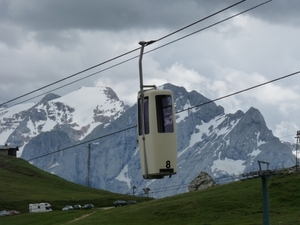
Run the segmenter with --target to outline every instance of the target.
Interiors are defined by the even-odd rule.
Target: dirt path
[[[68,223],[71,223],[85,218],[95,213],[96,211],[93,212],[88,214],[85,214],[79,217],[74,219],[74,220],[69,221]]]
[[[74,219],[74,220],[69,221],[68,223],[72,223],[73,222],[78,221],[87,217],[95,213],[96,212],[100,211],[101,210],[106,210],[114,208],[115,207],[105,207],[101,208],[97,208],[99,209],[96,211],[91,212],[93,213],[85,214],[79,217]]]

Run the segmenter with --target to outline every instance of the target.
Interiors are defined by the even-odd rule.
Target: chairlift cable
[[[52,92],[60,89],[75,83],[82,80],[103,72],[118,66],[134,59],[138,58],[140,56],[135,56],[130,58],[103,69],[71,82],[53,89],[33,97],[29,98],[17,103],[2,109],[0,109],[0,112],[7,109],[12,107],[21,103],[24,103],[28,101]],[[144,54],[147,54],[169,45],[186,38],[200,32],[210,28],[228,20],[261,6],[273,0],[269,0],[267,1],[255,6],[241,12],[233,15],[215,23],[193,32],[181,37],[169,42],[157,47],[145,52]],[[6,104],[26,96],[35,92],[37,91],[34,91],[23,95],[11,100],[0,104],[0,107]],[[88,68],[89,69],[84,70],[84,72],[88,71],[91,68],[91,69],[104,64],[113,60],[118,58],[120,57],[116,57],[108,61],[104,62],[93,67]],[[82,72],[78,72],[78,73],[72,75],[66,78],[67,79],[80,74]],[[129,52],[128,53],[128,54],[140,49],[140,47]],[[157,40],[161,40],[166,37],[170,36],[171,35],[167,35]],[[61,81],[65,80],[65,78],[63,80],[59,80],[55,83],[59,83]],[[125,56],[126,53],[125,53],[121,56]],[[189,24],[186,28],[191,26]],[[44,87],[42,87],[40,90],[44,89]],[[53,85],[51,84],[46,87]],[[201,22],[200,20],[196,22]],[[178,32],[181,30],[179,28]]]
[[[300,69],[299,71],[294,72],[278,78],[247,88],[218,98],[190,107],[186,109],[180,110],[175,113],[178,114],[191,109],[194,108],[200,107],[207,104],[229,97],[257,88],[267,84],[275,82],[284,79],[294,76],[300,73]],[[114,135],[118,133],[132,129],[136,129],[137,125],[136,125],[108,134],[104,135],[100,137],[94,138],[87,141],[81,142],[77,144],[64,148],[45,154],[26,160],[28,162],[33,160],[47,156],[56,153],[63,151],[85,144],[101,139]],[[4,169],[11,166],[6,166],[8,167],[0,167],[0,169]],[[12,165],[19,164],[17,163],[16,163]]]
[[[61,79],[43,86],[27,93],[26,93],[14,98],[0,104],[0,107],[4,105],[19,99],[23,97],[27,96],[36,92],[44,89],[53,85],[61,82],[81,74],[95,68],[120,58],[134,52],[141,49],[139,47],[122,54],[95,65],[83,70],[73,74]],[[159,41],[168,37],[185,29],[196,24],[205,20],[220,13],[241,3],[245,1],[246,0],[243,0],[216,12],[204,18],[190,24],[182,28],[164,36],[158,39],[157,41]]]

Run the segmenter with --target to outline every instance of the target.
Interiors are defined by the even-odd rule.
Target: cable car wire
[[[30,100],[34,99],[38,97],[44,96],[44,95],[60,89],[64,87],[68,86],[77,82],[85,79],[89,77],[93,76],[97,74],[105,71],[122,64],[135,58],[137,57],[134,57],[129,59],[113,65],[104,69],[93,73],[89,75],[84,77],[71,82],[58,87],[50,90],[41,94],[38,95],[22,101],[7,107],[2,109],[0,109],[0,112],[17,105],[23,103],[24,103]]]
[[[192,164],[195,162],[198,162],[196,163],[195,164],[196,167],[199,163],[199,160],[195,158],[193,160],[189,160],[189,163]],[[140,166],[131,168],[132,169],[128,170],[128,172],[131,171],[136,170],[140,170],[141,168],[141,164]],[[98,175],[108,175],[115,174],[115,172],[110,172],[112,173],[103,172],[105,173],[98,173]],[[226,177],[222,177],[220,178],[216,178],[215,182],[217,180],[223,180],[229,178],[227,179],[232,179],[227,177]],[[190,157],[186,157],[189,158],[193,158],[193,156],[188,156]],[[187,159],[185,158],[181,160],[185,161]],[[234,175],[238,177],[239,175],[240,177],[239,173],[238,175]],[[283,168],[280,168],[280,169],[284,169],[286,168],[281,167]],[[131,159],[129,162],[130,164]],[[184,150],[185,149],[181,150],[184,151]],[[274,138],[276,138],[275,136]],[[189,148],[188,146],[187,148]],[[277,168],[278,170],[279,168]],[[205,170],[204,172],[206,172]],[[231,175],[230,177],[232,177]],[[179,163],[180,165],[180,162]]]
[[[134,52],[138,50],[142,47],[139,47],[119,55],[100,63],[83,70],[56,81],[36,89],[27,93],[21,95],[5,102],[0,104],[0,107],[8,103],[12,102],[21,98],[27,96],[36,92],[44,89],[71,78],[88,71],[105,64],[109,62],[113,61],[129,54]],[[190,24],[173,32],[162,37],[156,40],[155,42],[160,41],[166,38],[192,26],[205,20],[218,14],[235,6],[245,1],[246,0],[243,0],[236,3],[218,11],[210,15]]]
[[[6,104],[21,98],[27,96],[36,92],[44,89],[53,85],[61,82],[68,79],[76,76],[80,74],[88,71],[97,67],[105,64],[112,61],[122,57],[140,49],[141,48],[137,48],[130,51],[112,58],[103,62],[88,68],[76,73],[59,80],[56,81],[46,85],[34,90],[19,96],[10,100],[0,104],[0,107]]]
[[[240,1],[223,9],[216,12],[197,21],[188,25],[173,32],[160,38],[156,40],[156,42],[164,39],[185,29],[186,29],[196,24],[205,20],[214,16],[231,8],[239,4],[240,4],[246,0],[241,0],[243,1]],[[273,0],[269,0],[271,1]]]
[[[150,189],[152,194],[154,193],[165,192],[171,190],[178,190],[189,187],[190,183],[186,183],[184,184],[175,185],[171,186],[167,186],[160,188]],[[231,175],[230,175],[226,177],[221,177],[213,179],[215,182],[216,183],[220,182],[220,181],[224,182],[231,181],[235,182],[236,181],[243,181],[243,177],[244,173],[239,173],[241,174]],[[280,168],[282,169],[277,169],[273,171],[279,171],[288,168]],[[259,176],[257,177],[253,177],[250,179],[254,179],[259,178]],[[222,184],[218,184],[218,185],[222,185],[223,183]],[[138,188],[137,190],[139,190]],[[141,191],[140,193],[142,193]]]
[[[166,46],[174,43],[178,41],[193,35],[207,29],[219,24],[236,17],[240,15],[250,11],[268,3],[272,1],[273,0],[269,0],[262,3],[247,9],[224,19],[212,24],[208,26],[193,32],[182,37],[174,40],[163,45],[146,52],[145,53],[145,54]]]
[[[162,45],[145,52],[144,55],[150,53],[159,49],[167,46],[181,40],[196,34],[200,32],[210,28],[226,21],[236,17],[242,14],[250,11],[263,5],[268,3],[273,0],[269,0],[260,4],[238,13],[224,19],[212,24],[193,32]],[[139,55],[130,58],[121,62],[120,62],[108,67],[101,70],[93,73],[84,77],[71,82],[51,90],[38,95],[22,101],[5,108],[1,109],[0,108],[0,112],[19,104],[24,103],[28,101],[52,92],[80,81],[95,75],[113,68],[139,57]],[[176,33],[186,28],[192,26],[190,25],[187,26],[176,31]],[[0,107],[5,104],[15,100],[17,99],[12,99],[11,101],[0,104]],[[171,35],[167,35],[157,40],[161,40]],[[204,19],[202,19],[192,24],[193,25],[197,23],[202,21]],[[20,98],[24,97],[26,96],[20,96]],[[91,68],[95,68],[97,66],[95,66]],[[174,34],[175,32],[171,33]],[[210,17],[212,16],[207,16]]]
[[[190,107],[187,108],[176,112],[176,114],[195,108],[200,107],[207,104],[232,96],[238,94],[257,88],[270,83],[296,75],[300,73],[300,71],[298,71],[293,73],[274,79],[270,81],[259,84],[245,89],[226,95],[197,105]],[[56,151],[35,157],[27,160],[27,161],[31,161],[40,158],[59,152],[67,150],[71,148],[75,147],[92,142],[96,140],[97,140],[123,132],[131,129],[136,128],[137,124],[133,126],[129,127],[112,133],[86,141],[64,148],[60,149]],[[1,167],[3,169],[7,167]]]
[[[286,78],[286,77],[294,75],[300,72],[300,71],[294,73],[274,80],[246,89],[227,95],[211,101],[205,103],[197,106],[191,107],[185,110],[182,110],[178,112],[176,112],[176,114],[196,107],[202,106],[202,105],[217,101],[231,96],[237,94],[253,89],[272,82],[282,79]],[[132,126],[134,127],[127,128],[120,131],[116,132],[97,138],[84,142],[56,151],[37,157],[30,159],[32,160],[52,154],[65,150],[84,144],[88,143],[95,140],[98,140],[105,137],[134,128],[137,126]],[[83,71],[79,72],[61,80],[45,86],[42,88],[43,89],[57,83],[84,72],[91,69],[101,65],[103,64],[99,64],[97,65],[89,68]],[[192,35],[204,29],[200,30],[192,33],[176,40],[168,43],[165,45],[158,47],[160,48],[175,42],[184,38]],[[242,14],[240,13],[236,15],[228,18],[215,24],[215,25],[225,21],[236,16]],[[41,90],[41,89],[41,88],[34,91],[35,92]],[[260,5],[265,4],[270,1],[265,2]],[[150,52],[155,50],[159,48],[157,48],[152,50],[148,52]],[[31,93],[25,94],[28,95],[34,92],[30,92]],[[250,11],[249,10],[249,9],[245,11],[244,12]],[[140,48],[136,48],[138,49],[132,50],[135,51]],[[16,100],[17,99],[14,99],[9,102]],[[257,6],[252,8],[252,9],[257,7],[259,6]],[[117,58],[114,58],[110,60],[113,60]],[[20,97],[18,98],[24,97],[24,95]],[[210,26],[205,29],[212,27]],[[80,80],[84,79],[83,77],[82,79],[78,79]],[[4,104],[8,103],[7,101],[6,103],[2,103]],[[134,58],[129,59],[130,60]],[[169,36],[172,34],[168,35]],[[68,85],[63,85],[66,86]]]
[[[30,161],[40,158],[56,153],[67,150],[71,148],[72,148],[85,144],[90,143],[94,141],[102,139],[107,137],[110,136],[126,131],[132,129],[136,127],[136,125],[131,127],[130,127],[114,132],[110,133],[106,135],[103,135],[103,136],[88,140],[88,141],[81,142],[77,144],[67,147],[60,149],[56,151],[39,156],[32,158],[26,161]]]
[[[176,185],[161,187],[163,188],[158,188],[150,189],[152,194],[156,194],[162,192],[164,192],[172,190],[179,190],[184,188],[188,188],[190,185],[190,183],[183,183],[185,184],[180,184]],[[213,179],[215,183],[217,183],[221,181],[223,182],[230,181],[241,181],[240,177],[241,178],[243,174],[244,173],[240,173],[242,174],[230,175],[226,177],[222,177]],[[144,193],[140,191],[139,193]],[[219,185],[223,185],[221,184],[216,184]],[[139,189],[140,188],[136,189],[139,190]]]
[[[251,87],[235,92],[232,93],[215,99],[190,107],[189,108],[178,111],[175,113],[180,113],[187,110],[199,107],[213,102],[221,100],[225,98],[233,96],[247,91],[260,87],[270,83],[276,82],[276,81],[290,77],[296,75],[300,73],[300,69],[299,71],[294,72],[284,76],[268,81]]]
[[[210,100],[206,102],[181,110],[177,111],[176,114],[195,108],[200,107],[207,104],[229,97],[257,88],[270,83],[275,82],[279,80],[285,79],[296,75],[300,73],[300,69],[299,71],[294,72],[278,78],[274,79],[270,81],[266,82],[247,88],[230,94],[217,98],[213,100]],[[29,161],[27,162],[40,158],[59,152],[63,151],[85,144],[113,135],[138,127],[135,125],[130,127],[114,132],[110,133],[111,134],[104,135],[100,137],[94,138],[87,141],[81,142],[77,144],[64,148],[42,155],[26,160]],[[0,169],[4,169],[7,167],[1,167]]]
[[[138,48],[118,56],[99,64],[77,73],[65,78],[55,82],[56,83],[77,75],[83,72],[85,72],[89,70],[105,63],[121,57],[125,55],[140,49],[141,48]],[[197,31],[168,43],[164,45],[151,50],[144,53],[146,54],[158,49],[175,42],[176,41],[181,40],[186,37],[190,36],[203,30],[218,24],[222,22],[220,21],[218,22],[213,24],[207,27],[201,29]],[[229,18],[233,18],[244,13],[261,6],[273,0],[270,0],[250,8],[246,10],[227,18],[221,21],[223,22],[229,19]],[[100,71],[90,74],[88,77],[92,76],[100,72],[104,71],[121,64],[131,60],[138,57],[139,56],[136,56],[131,58]],[[224,97],[201,104],[200,105],[188,108],[187,110],[207,104],[224,98],[227,97],[234,95],[234,93],[231,94]],[[92,141],[95,139],[78,144],[73,146],[72,146],[62,149],[56,151],[52,153],[63,151]],[[189,25],[184,28],[177,30],[176,33],[183,30],[184,29],[204,20],[205,19],[202,19],[190,25]],[[51,153],[48,153],[48,154],[36,157],[29,160],[32,160],[49,155]],[[82,78],[72,82],[73,83],[81,80],[86,78]],[[176,114],[184,111],[186,110],[182,110],[177,112],[176,113]],[[37,90],[41,90],[42,88],[40,88],[35,91],[31,92],[30,93],[36,92]],[[50,84],[46,86],[48,87],[54,84],[54,83]],[[103,137],[98,137],[100,138],[96,138],[95,140],[101,139]],[[0,106],[4,104],[9,103],[7,102],[0,104]],[[163,37],[164,38],[165,38],[171,35],[167,35]],[[68,84],[61,86],[64,87],[70,84]],[[13,99],[8,102],[10,102],[15,100],[17,99]],[[24,95],[21,96],[17,98],[25,97],[24,96]],[[129,128],[131,129],[137,126],[135,125],[136,126]],[[220,11],[219,12],[225,11],[224,10],[224,9]],[[55,90],[59,89],[58,87],[57,89],[53,89]],[[234,4],[232,7],[237,4]],[[240,3],[243,2],[242,0]],[[175,32],[171,33],[174,34]],[[122,132],[123,130],[119,131]],[[158,40],[162,40],[162,38],[161,39]]]

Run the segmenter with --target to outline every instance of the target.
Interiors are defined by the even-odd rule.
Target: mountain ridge
[[[0,136],[5,136],[4,138],[0,138],[4,143],[13,143],[19,146],[20,151],[18,156],[22,155],[23,148],[33,137],[47,131],[51,131],[53,129],[60,130],[64,130],[68,133],[72,134],[71,139],[78,140],[82,139],[98,125],[109,121],[118,117],[129,107],[119,100],[114,91],[108,87],[82,87],[82,88],[62,96],[50,93],[45,96],[37,103],[26,109],[10,115],[9,111],[14,109],[4,109],[2,114],[0,116],[0,121],[1,129]],[[86,96],[97,96],[97,98],[91,98],[87,101]]]
[[[147,187],[154,190],[161,190],[155,197],[162,197],[179,193],[186,192],[189,184],[201,171],[205,172],[221,183],[237,179],[239,174],[251,171],[258,170],[257,160],[270,161],[270,168],[289,167],[296,163],[292,152],[292,145],[282,143],[267,127],[263,117],[259,110],[252,107],[244,113],[240,110],[232,114],[226,114],[224,108],[195,91],[188,92],[185,88],[176,86],[169,83],[160,88],[173,90],[176,114],[178,147],[178,173],[170,178],[165,178],[161,180],[144,180],[141,175],[141,169],[137,145],[136,122],[136,104],[129,108],[123,107],[121,113],[116,112],[116,107],[112,104],[108,104],[108,112],[115,111],[115,116],[108,120],[103,120],[82,138],[75,135],[79,131],[70,126],[67,119],[61,124],[56,124],[52,130],[53,137],[57,136],[59,131],[66,134],[71,140],[54,139],[48,143],[57,141],[62,147],[65,142],[70,144],[86,143],[90,140],[97,140],[98,144],[91,142],[90,157],[90,172],[91,186],[120,193],[130,193],[133,186],[138,187],[141,193],[143,188]],[[60,157],[47,156],[31,162],[35,165],[39,164],[45,170],[58,175],[68,180],[81,184],[87,184],[88,170],[88,144],[77,146],[71,149],[57,153]],[[27,159],[34,158],[37,153],[44,154],[55,149],[50,149],[43,143],[49,138],[40,133],[42,138],[29,140],[23,151]],[[108,102],[117,97],[113,94],[108,94],[103,101]],[[67,108],[66,104],[60,107]],[[54,162],[50,166],[48,162]],[[74,107],[75,113],[78,108]],[[102,112],[98,115],[103,116]],[[41,150],[40,146],[44,146]]]

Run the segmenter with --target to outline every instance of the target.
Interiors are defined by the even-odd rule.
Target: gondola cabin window
[[[149,134],[149,105],[149,101],[148,97],[145,97],[144,100],[144,125],[145,133],[143,134]],[[138,105],[138,115],[139,131],[139,135],[142,135],[143,133],[142,128],[143,130],[142,121],[142,110],[141,108],[142,100],[143,99],[139,98]]]
[[[155,97],[156,103],[157,123],[158,132],[161,133],[170,133],[174,132],[173,120],[173,116],[172,97],[169,95],[158,95]]]

